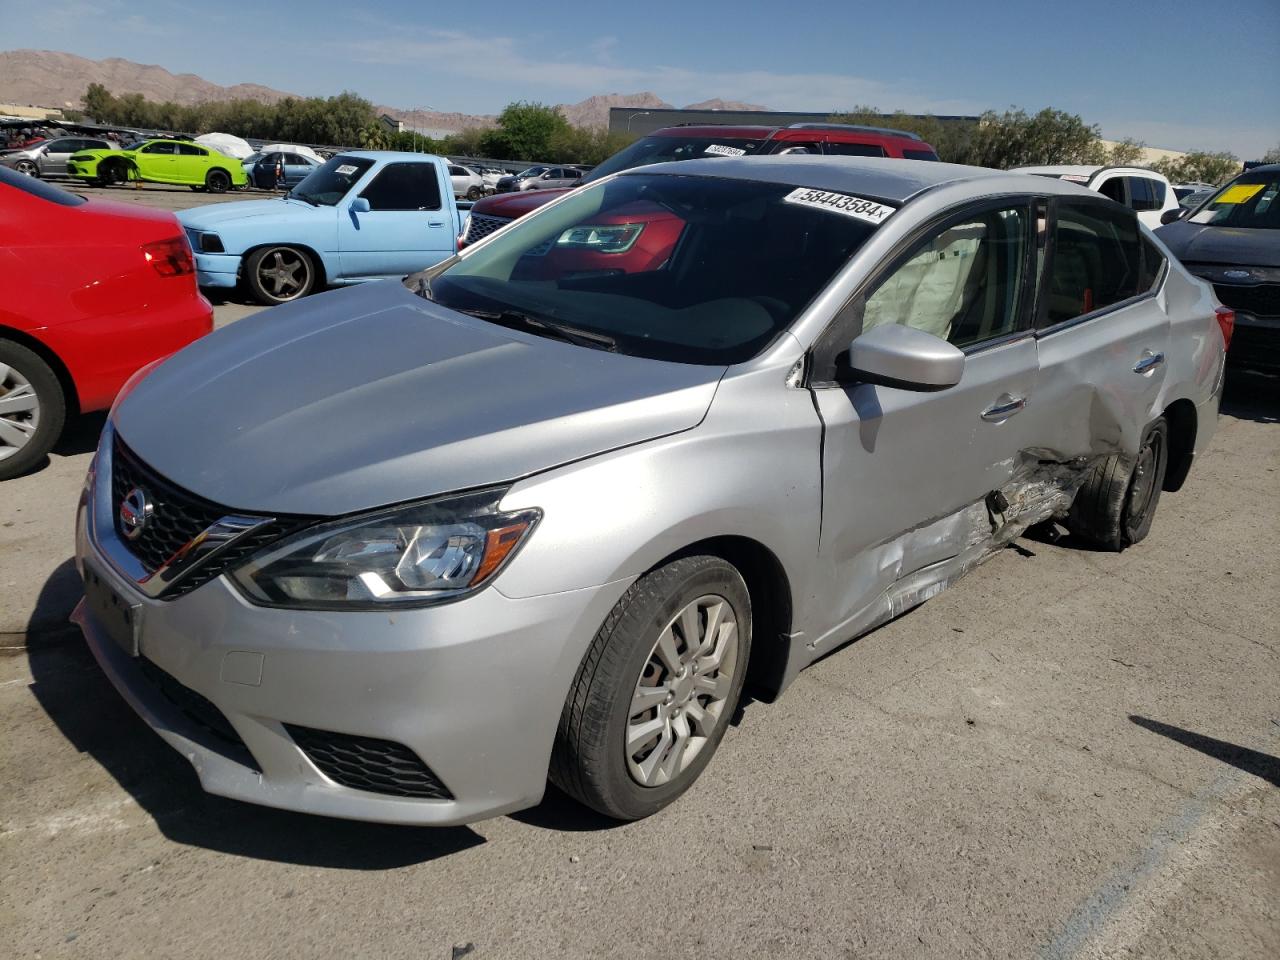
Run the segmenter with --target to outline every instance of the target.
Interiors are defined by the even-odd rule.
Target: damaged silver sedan
[[[79,511],[77,551],[87,595],[76,616],[98,660],[127,700],[192,763],[208,791],[289,809],[387,822],[455,824],[537,804],[549,779],[592,808],[623,820],[649,816],[684,792],[709,763],[748,683],[776,695],[815,658],[932,596],[1032,525],[1057,519],[1083,541],[1117,551],[1147,536],[1162,491],[1177,491],[1215,429],[1230,316],[1123,207],[1070,183],[935,163],[789,156],[706,160],[631,170],[571,193],[407,282],[372,284],[273,309],[213,333],[126,388],[105,429]]]

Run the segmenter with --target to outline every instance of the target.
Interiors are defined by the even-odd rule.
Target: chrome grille
[[[224,517],[241,512],[218,505],[189,492],[163,478],[139,459],[117,435],[114,439],[112,453],[111,501],[114,527],[121,542],[149,574],[162,567],[195,538]],[[315,518],[300,516],[278,516],[234,542],[220,553],[173,584],[160,595],[162,599],[173,599],[183,595],[239,565],[264,547],[312,522]],[[121,503],[135,487],[145,490],[154,508],[140,535],[133,539],[126,537],[121,527],[120,512]]]

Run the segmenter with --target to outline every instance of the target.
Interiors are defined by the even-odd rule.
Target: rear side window
[[[1136,217],[1132,212],[1095,204],[1058,201],[1052,251],[1045,286],[1045,325],[1052,326],[1105,308],[1145,292],[1155,281],[1151,278],[1147,288],[1143,287],[1141,238]]]
[[[1142,257],[1141,271],[1138,286],[1140,293],[1151,292],[1156,286],[1162,276],[1166,259],[1162,252],[1144,235],[1141,239]]]
[[[826,155],[884,157],[888,154],[883,147],[877,144],[846,142],[829,142],[824,145]]]
[[[933,150],[917,149],[904,149],[902,152],[904,158],[909,159],[932,161],[940,161],[938,156]]]
[[[208,154],[204,148],[190,144],[183,143],[178,145],[178,152],[180,155],[193,156],[207,156]]]
[[[78,206],[87,202],[85,198],[51,185],[37,178],[25,176],[7,168],[0,166],[0,198],[9,189],[18,190],[46,201],[65,206]]]
[[[1130,207],[1137,211],[1147,211],[1160,209],[1163,200],[1157,201],[1155,187],[1157,183],[1148,177],[1129,177]]]
[[[392,163],[382,169],[371,184],[360,194],[369,201],[372,211],[418,210],[436,210],[441,208],[441,199],[434,163]]]

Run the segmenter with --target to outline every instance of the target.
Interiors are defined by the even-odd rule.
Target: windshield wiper
[[[506,326],[531,330],[540,334],[549,334],[554,337],[577,345],[617,352],[617,340],[606,334],[539,318],[514,310],[490,311],[478,309],[467,309],[460,312]]]

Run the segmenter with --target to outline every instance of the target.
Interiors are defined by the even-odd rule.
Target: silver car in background
[[[419,276],[311,297],[240,321],[205,338],[126,386],[104,430],[77,516],[77,554],[87,593],[75,615],[98,662],[135,709],[193,764],[206,791],[275,807],[377,821],[454,825],[538,804],[548,778],[585,804],[620,820],[648,816],[682,794],[711,760],[748,682],[764,698],[779,695],[806,664],[933,596],[1034,524],[1056,519],[1087,543],[1118,551],[1146,536],[1162,490],[1176,491],[1215,431],[1228,314],[1123,207],[1071,183],[930,162],[806,157],[695,160],[628,171],[570,193]]]
[[[112,149],[114,145],[103,139],[80,137],[59,137],[27,148],[0,153],[0,163],[24,175],[43,178],[68,178],[67,162],[72,154],[85,150]]]

